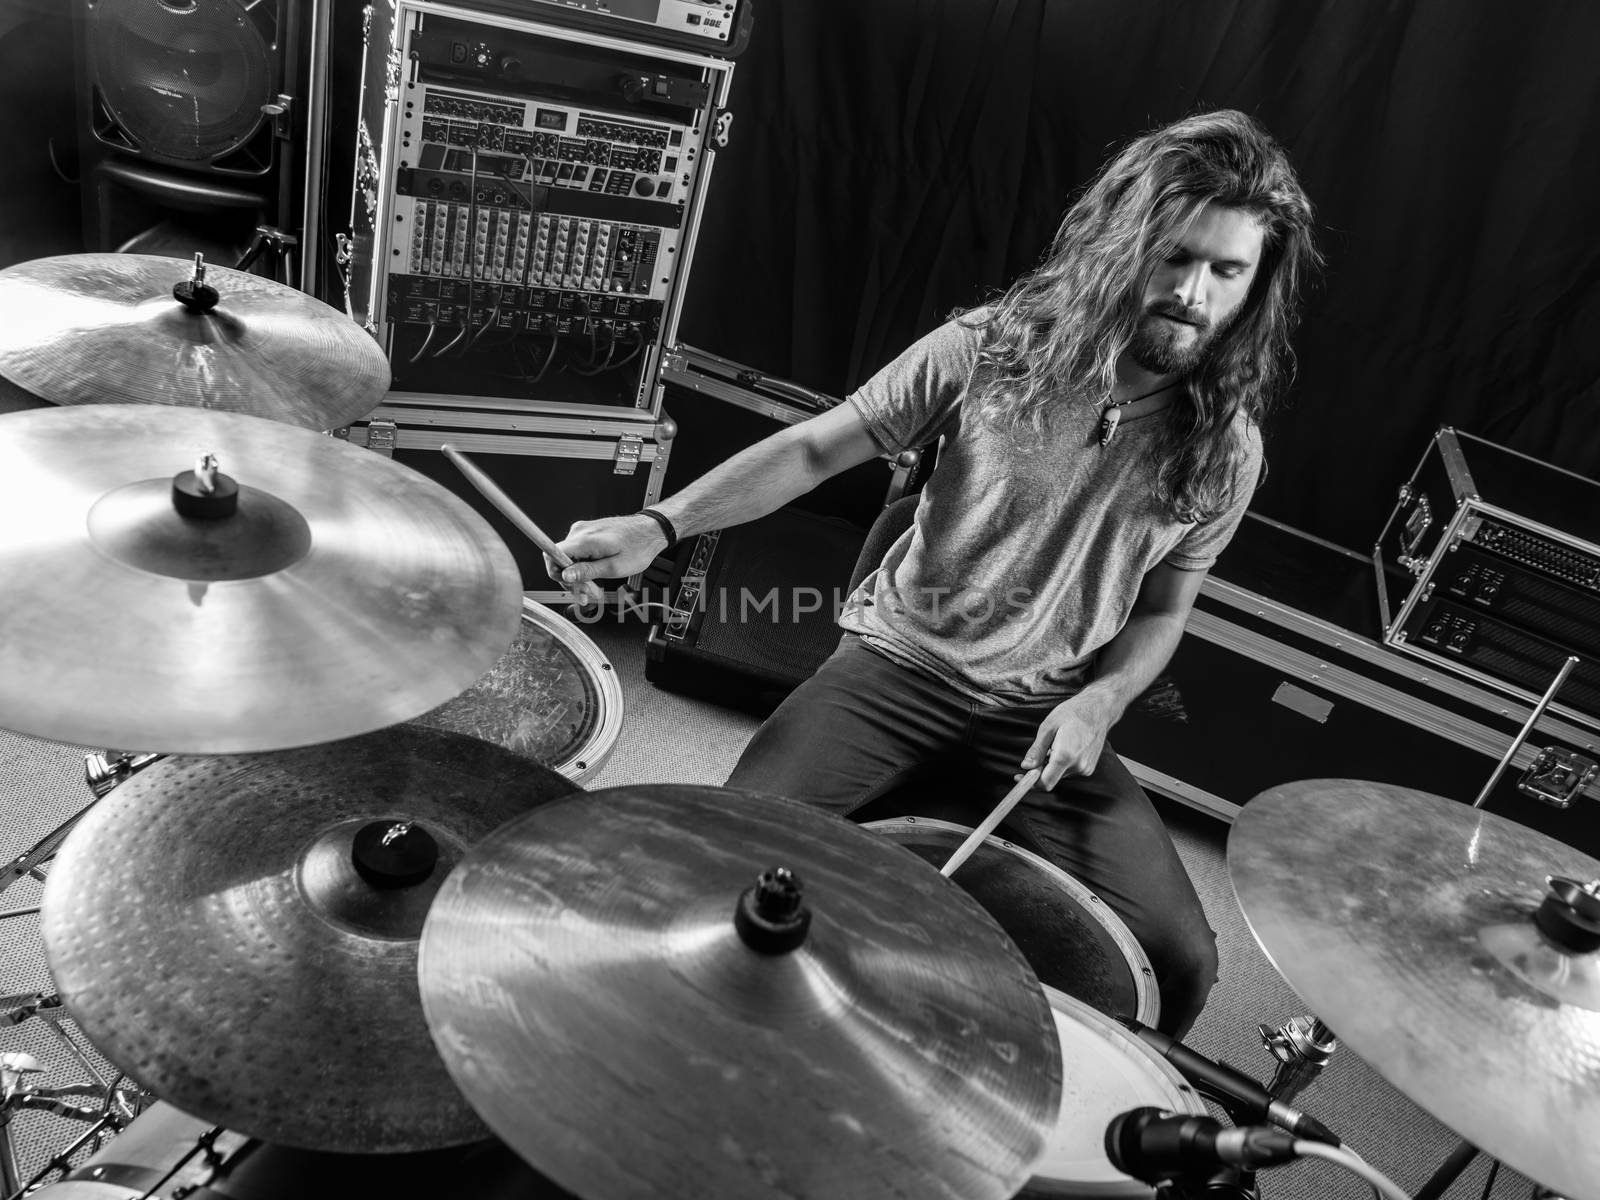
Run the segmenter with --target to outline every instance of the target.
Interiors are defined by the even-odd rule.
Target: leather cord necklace
[[[1102,410],[1098,440],[1102,448],[1109,444],[1123,420],[1131,420],[1160,411],[1172,403],[1172,392],[1179,381],[1174,381],[1159,389],[1129,401],[1108,403]]]

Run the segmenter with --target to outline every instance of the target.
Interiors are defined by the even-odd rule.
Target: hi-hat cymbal
[[[425,926],[419,968],[425,1015],[445,1063],[487,1124],[541,1173],[588,1200],[691,1195],[708,1200],[1007,1197],[1023,1184],[1053,1125],[1061,1092],[1059,1052],[1050,1007],[1030,967],[992,918],[937,870],[885,839],[798,802],[716,788],[666,785],[608,789],[548,805],[503,827],[473,849],[437,896]],[[747,892],[766,873],[759,901]]]
[[[166,256],[106,253],[56,256],[19,263],[0,271],[0,377],[57,406],[108,403],[166,404],[256,415],[315,430],[337,428],[373,409],[392,379],[388,360],[373,338],[345,314],[301,291],[266,278],[220,266],[205,265],[204,284],[215,290],[214,308],[181,303],[172,290],[195,276],[195,264]]]
[[[85,816],[66,841],[46,881],[40,922],[48,961],[66,1008],[104,1056],[158,1096],[195,1115],[275,1144],[345,1152],[396,1152],[462,1144],[488,1135],[452,1082],[428,1034],[417,984],[418,944],[426,913],[448,871],[492,828],[575,789],[570,780],[521,756],[465,735],[407,726],[308,749],[247,757],[164,759],[124,782]]]
[[[1501,817],[1427,793],[1360,780],[1314,780],[1271,789],[1246,804],[1228,837],[1228,867],[1238,902],[1261,947],[1288,983],[1346,1044],[1404,1094],[1473,1144],[1572,1200],[1600,1200],[1600,1026],[1600,963],[1581,928],[1590,918],[1557,901],[1546,907],[1549,875],[1586,883],[1600,878],[1600,863],[1569,847]]]
[[[197,754],[248,752],[328,741],[409,720],[457,695],[497,661],[516,634],[521,612],[521,577],[508,547],[470,506],[442,486],[384,457],[329,437],[259,418],[189,409],[101,405],[14,413],[0,419],[0,700],[0,727],[74,744]],[[179,515],[173,483],[203,453],[216,454],[224,474],[238,482],[237,511],[210,519]]]

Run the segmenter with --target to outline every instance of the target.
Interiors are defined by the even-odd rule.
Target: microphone
[[[1105,1150],[1111,1163],[1119,1170],[1146,1183],[1156,1184],[1214,1170],[1220,1166],[1238,1166],[1250,1169],[1284,1164],[1296,1158],[1293,1135],[1265,1126],[1227,1128],[1211,1117],[1170,1115],[1155,1107],[1141,1107],[1117,1115],[1108,1125],[1105,1136]]]
[[[1234,1068],[1207,1058],[1175,1039],[1128,1017],[1120,1017],[1120,1021],[1143,1041],[1155,1049],[1204,1096],[1221,1105],[1235,1121],[1245,1124],[1267,1121],[1301,1138],[1339,1146],[1340,1139],[1314,1117],[1278,1100],[1263,1086]]]

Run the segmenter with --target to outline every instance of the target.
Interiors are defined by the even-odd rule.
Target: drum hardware
[[[1367,781],[1311,780],[1271,789],[1246,804],[1229,835],[1228,867],[1238,902],[1256,939],[1290,985],[1339,1032],[1339,1039],[1403,1093],[1463,1138],[1466,1144],[1435,1176],[1457,1172],[1478,1149],[1576,1200],[1600,1198],[1600,1145],[1590,1134],[1600,1121],[1600,1096],[1592,1086],[1593,1063],[1600,1060],[1600,882],[1600,862],[1506,818],[1427,793]]]
[[[438,1200],[442,1197],[469,1197],[473,1200],[576,1200],[545,1180],[501,1144],[485,1142],[452,1149],[390,1154],[345,1154],[300,1150],[263,1142],[185,1114],[168,1103],[156,1102],[83,1163],[64,1172],[65,1178],[30,1194],[42,1200],[278,1200],[291,1196],[304,1200],[348,1200],[352,1197],[381,1197],[385,1200]]]
[[[427,915],[418,968],[426,1020],[445,1065],[489,1127],[545,1177],[591,1200],[691,1192],[708,1200],[942,1194],[982,1200],[1014,1195],[1040,1154],[1061,1099],[1061,1060],[1050,1008],[1029,965],[986,912],[957,887],[870,831],[797,801],[708,787],[661,785],[607,789],[548,804],[507,824],[474,846],[445,882]],[[804,884],[798,897],[776,878],[777,897],[741,900],[762,871],[782,867]],[[752,947],[735,916],[742,906],[779,939]],[[801,900],[812,916],[803,932],[791,907]]]
[[[90,754],[85,757],[85,769],[86,781],[95,799],[103,798],[120,783],[163,757],[159,754],[107,750]]]
[[[323,742],[410,720],[463,691],[501,656],[517,628],[522,596],[516,561],[483,518],[442,485],[360,448],[298,428],[234,413],[156,406],[84,406],[10,414],[0,453],[0,600],[14,635],[0,687],[0,727],[72,744],[137,746],[163,753],[245,753]],[[227,476],[214,476],[215,496],[203,491],[210,469],[182,471],[202,449],[240,477],[231,501]]]
[[[264,224],[256,227],[251,241],[242,257],[233,265],[235,270],[249,272],[263,254],[269,255],[270,267],[269,277],[287,282],[295,276],[295,254],[300,241],[298,237],[274,226]]]
[[[1300,1094],[1323,1070],[1337,1047],[1337,1040],[1332,1032],[1320,1019],[1310,1015],[1292,1017],[1275,1030],[1264,1024],[1258,1026],[1258,1032],[1266,1048],[1278,1064],[1266,1090],[1278,1101],[1288,1103]]]
[[[1578,657],[1569,655],[1535,706],[1522,727],[1498,763],[1481,791],[1472,804],[1472,808],[1481,808],[1517,752],[1531,734],[1537,722],[1554,699],[1557,692],[1579,662]],[[1563,807],[1570,803],[1571,796],[1580,791],[1587,781],[1587,776],[1578,781],[1576,789],[1569,787],[1563,794],[1567,797],[1564,803],[1558,799],[1552,799],[1536,788],[1528,786],[1530,775],[1537,775],[1536,771],[1524,775],[1522,790]],[[1588,769],[1588,775],[1592,775],[1595,765],[1584,760]]]
[[[103,1080],[91,1069],[95,1083],[55,1087],[26,1085],[26,1075],[44,1073],[46,1066],[31,1054],[17,1052],[0,1055],[0,1196],[13,1200],[30,1193],[53,1173],[70,1171],[71,1156],[128,1126],[150,1099],[119,1076],[111,1081]],[[91,1127],[58,1152],[29,1180],[23,1184],[11,1131],[12,1114],[24,1110],[40,1111],[69,1120],[87,1122]],[[60,1003],[56,998],[39,995],[36,1003],[25,1007],[36,1010]],[[21,1019],[15,1009],[5,1015],[12,1024]],[[97,1104],[74,1103],[77,1099],[97,1099]],[[0,999],[1,1005],[14,998]]]
[[[147,1089],[207,1121],[284,1146],[340,1152],[391,1153],[463,1144],[486,1137],[484,1127],[455,1087],[429,1036],[417,985],[417,955],[424,917],[445,875],[476,842],[507,821],[575,789],[571,781],[524,757],[465,735],[407,725],[299,750],[218,758],[168,756],[119,784],[111,801],[94,806],[63,843],[45,883],[41,929],[47,959],[66,1012],[101,1053]]]
[[[1338,1144],[1338,1139],[1318,1120],[1288,1104],[1285,1099],[1227,1064],[1210,1059],[1168,1035],[1124,1017],[1121,1023],[1153,1048],[1204,1096],[1221,1106],[1235,1123],[1242,1125],[1268,1122],[1299,1138]]]
[[[390,386],[388,359],[374,340],[345,314],[291,286],[239,270],[208,266],[197,253],[193,268],[166,256],[109,253],[58,256],[23,262],[0,270],[0,377],[53,405],[156,404],[252,415],[320,432],[343,426],[373,409]]]

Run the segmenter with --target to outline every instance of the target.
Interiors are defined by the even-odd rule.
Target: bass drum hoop
[[[991,834],[984,839],[984,844],[1020,859],[1057,884],[1104,928],[1121,952],[1133,978],[1135,1009],[1131,1016],[1143,1025],[1155,1027],[1160,1015],[1159,993],[1153,984],[1154,972],[1147,955],[1126,925],[1104,900],[1072,875],[1036,853],[1012,842]],[[862,825],[899,842],[898,834],[918,830],[933,830],[955,835],[952,851],[974,831],[971,827],[940,819],[904,816],[866,822]],[[1041,983],[1049,993],[1057,991]]]
[[[1149,1076],[1149,1082],[1166,1094],[1146,1096],[1142,1102],[1182,1115],[1206,1116],[1210,1110],[1192,1086],[1161,1054],[1120,1023],[1087,1004],[1048,985],[1042,985],[1060,1032],[1061,1015],[1087,1029],[1096,1039],[1122,1053],[1138,1073]],[[1044,1200],[1056,1197],[1076,1197],[1088,1200],[1148,1200],[1157,1194],[1150,1185],[1131,1178],[1078,1181],[1035,1175],[1018,1194],[1018,1200]],[[1068,1051],[1065,1039],[1060,1039],[1064,1059]],[[1063,1073],[1066,1077],[1073,1064],[1064,1062]]]

